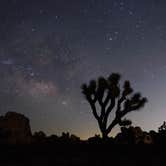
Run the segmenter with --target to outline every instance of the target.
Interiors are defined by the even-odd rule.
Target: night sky
[[[122,76],[122,81],[126,80],[130,80],[132,85],[136,92],[139,91],[144,96],[148,98],[148,102],[144,108],[140,111],[131,113],[128,117],[132,120],[134,126],[139,125],[145,130],[156,130],[166,118],[166,9],[166,0],[58,0],[1,0],[0,3],[0,114],[4,114],[8,111],[13,111],[25,114],[30,119],[31,125],[33,131],[43,130],[47,134],[59,134],[63,131],[68,131],[77,135],[84,139],[99,133],[97,123],[92,114],[89,105],[86,101],[81,93],[80,87],[82,83],[87,82],[100,76],[107,76],[113,72],[119,72]],[[119,129],[115,129],[112,134],[114,135]]]

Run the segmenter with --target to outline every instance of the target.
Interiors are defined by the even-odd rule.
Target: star
[[[112,41],[114,39],[111,37],[109,37],[109,41]]]
[[[36,31],[36,28],[32,28],[31,31],[34,32]]]
[[[66,106],[68,103],[66,101],[62,101],[62,105]]]

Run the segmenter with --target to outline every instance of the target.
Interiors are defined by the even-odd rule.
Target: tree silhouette
[[[166,144],[166,140],[165,142],[166,138],[166,122],[164,121],[162,125],[158,128],[158,143],[161,144]]]
[[[164,121],[162,125],[158,128],[158,132],[161,133],[162,133],[166,134],[166,122]]]
[[[121,77],[120,74],[116,73],[112,73],[108,78],[100,77],[96,80],[91,80],[89,84],[83,84],[82,87],[82,92],[89,103],[91,107],[92,111],[92,112],[98,123],[100,130],[102,134],[102,139],[106,139],[113,128],[118,124],[121,126],[126,126],[131,124],[131,120],[124,119],[125,115],[129,113],[130,112],[138,110],[143,107],[147,100],[146,98],[142,97],[140,93],[134,93],[133,95],[133,90],[130,85],[130,81],[125,81],[122,89],[120,89],[120,87],[119,82]],[[109,119],[110,115],[112,115],[113,111],[115,114],[113,120],[108,124]],[[98,101],[100,108],[96,106]]]

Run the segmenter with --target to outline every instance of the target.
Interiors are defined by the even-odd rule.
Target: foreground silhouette
[[[62,145],[60,146],[67,145],[80,145],[78,144],[85,145],[102,145],[104,144],[110,146],[110,145],[123,144],[133,145],[142,144],[148,144],[165,145],[166,143],[166,122],[162,122],[164,123],[158,128],[158,132],[152,130],[148,132],[142,130],[141,127],[137,126],[122,126],[120,131],[114,138],[112,137],[106,139],[108,140],[103,140],[100,135],[96,134],[94,135],[96,136],[91,137],[86,140],[82,140],[77,136],[68,132],[64,132],[59,136],[52,134],[54,135],[47,136],[43,131],[39,131],[32,133],[30,123],[28,118],[21,114],[14,112],[7,112],[4,116],[0,116],[0,146],[7,145],[39,145],[43,146],[44,145]]]
[[[95,80],[90,81],[89,85],[83,83],[82,88],[82,92],[85,96],[91,107],[92,111],[92,112],[98,123],[100,130],[102,134],[102,138],[105,139],[109,136],[108,135],[117,124],[121,126],[126,126],[131,125],[131,121],[126,119],[122,119],[124,118],[126,114],[130,113],[130,112],[138,110],[144,106],[147,101],[147,99],[143,97],[142,97],[140,93],[134,93],[133,95],[133,90],[130,85],[130,81],[125,81],[122,89],[120,89],[119,80],[120,82],[120,75],[116,73],[113,73],[107,78],[100,77],[97,81]],[[108,123],[110,114],[115,108],[115,116],[111,123],[109,125]],[[100,108],[98,112],[98,107],[95,105],[99,104]]]
[[[30,165],[34,166],[38,165],[43,166],[47,165],[76,166],[83,166],[87,165],[100,166],[108,166],[108,163],[119,165],[126,165],[131,166],[135,165],[139,166],[144,164],[153,166],[160,165],[165,165],[160,163],[165,161],[165,153],[162,153],[162,150],[165,150],[166,138],[166,123],[164,122],[159,128],[158,132],[153,131],[147,132],[143,131],[140,127],[135,127],[131,126],[121,127],[121,132],[116,135],[115,138],[108,138],[107,140],[103,140],[100,135],[96,135],[92,137],[87,140],[80,140],[80,138],[74,135],[67,132],[65,133],[63,132],[61,136],[54,135],[48,136],[42,131],[31,133],[31,130],[28,118],[21,114],[13,112],[10,112],[3,116],[0,117],[0,156],[0,165],[5,166],[15,166],[19,165],[30,166]],[[134,146],[137,145],[145,145],[148,144],[163,145],[156,148],[156,146]],[[128,146],[116,146],[120,144],[125,144]]]

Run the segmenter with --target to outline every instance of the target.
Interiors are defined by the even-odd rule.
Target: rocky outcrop
[[[154,140],[153,142],[153,139],[149,133],[142,131],[143,130],[139,127],[132,127],[132,126],[128,128],[122,127],[121,129],[121,133],[118,134],[115,138],[115,142],[119,144],[153,144]]]
[[[4,115],[6,116],[0,116],[0,143],[3,144],[24,144],[31,143],[32,138],[31,127],[30,129],[29,119],[24,116],[24,115],[14,112],[9,112]]]

